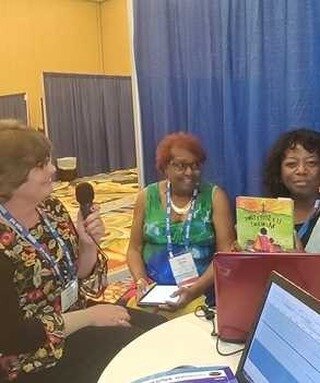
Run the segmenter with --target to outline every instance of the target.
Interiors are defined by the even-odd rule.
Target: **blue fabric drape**
[[[17,94],[13,94],[0,96],[0,119],[16,119],[20,121],[25,124],[29,123],[27,122],[28,117],[27,108],[26,93],[21,93]]]
[[[208,154],[205,177],[224,186],[232,197],[239,194],[260,194],[262,166],[269,147],[280,133],[301,126],[319,129],[320,122],[320,1],[314,0],[133,0],[135,56],[141,108],[142,135],[144,155],[145,179],[147,183],[158,178],[154,166],[154,152],[157,144],[164,135],[172,131],[183,130],[196,134],[201,140]]]
[[[124,168],[135,167],[135,154],[132,99],[131,82],[131,77],[123,77],[95,75],[66,74],[56,73],[44,73],[44,85],[46,100],[47,123],[49,136],[53,143],[54,157],[77,156],[78,175],[83,176]]]

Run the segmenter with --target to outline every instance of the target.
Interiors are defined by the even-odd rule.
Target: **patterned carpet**
[[[94,202],[100,205],[101,214],[106,230],[106,235],[102,240],[101,245],[108,258],[108,277],[110,284],[101,298],[101,300],[109,302],[115,302],[129,287],[132,282],[126,263],[126,253],[129,241],[133,208],[138,190],[138,178],[136,169],[128,169],[126,170],[120,170],[106,174],[101,174],[91,177],[86,177],[75,180],[78,182],[86,181],[91,183],[95,192],[95,197]],[[59,181],[55,185],[53,194],[61,200],[69,212],[74,221],[79,207],[75,197],[75,182],[63,182]]]

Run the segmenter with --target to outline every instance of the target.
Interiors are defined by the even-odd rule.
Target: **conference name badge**
[[[187,286],[191,285],[196,281],[199,276],[195,263],[192,256],[191,251],[179,254],[178,254],[171,258],[169,258],[170,266],[177,285],[180,286]]]
[[[79,280],[75,279],[68,283],[64,289],[61,294],[61,304],[62,312],[66,312],[69,308],[77,302],[78,298],[78,281]]]

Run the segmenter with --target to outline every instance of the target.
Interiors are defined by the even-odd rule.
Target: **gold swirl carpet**
[[[117,170],[107,174],[100,174],[90,177],[85,177],[70,183],[58,181],[55,185],[53,194],[60,199],[67,209],[74,221],[75,221],[79,206],[75,198],[75,184],[83,181],[90,182],[94,189],[95,193],[95,197],[94,202],[100,205],[101,216],[106,229],[106,234],[102,239],[101,246],[108,258],[108,271],[109,285],[100,300],[108,302],[115,302],[129,287],[132,282],[126,263],[126,253],[129,241],[133,209],[138,190],[138,178],[136,169]]]

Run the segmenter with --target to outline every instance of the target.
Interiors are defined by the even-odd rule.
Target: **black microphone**
[[[90,213],[94,198],[94,190],[91,184],[87,182],[83,182],[78,184],[77,184],[75,189],[76,199],[80,206],[80,209],[84,220]],[[104,256],[106,263],[108,260],[108,256],[96,241],[90,234],[88,234],[97,247],[99,252]]]
[[[87,182],[82,182],[82,183],[77,184],[75,189],[76,199],[80,206],[81,214],[82,212],[83,219],[86,219],[87,217],[90,213],[94,198],[94,190],[91,184]]]

